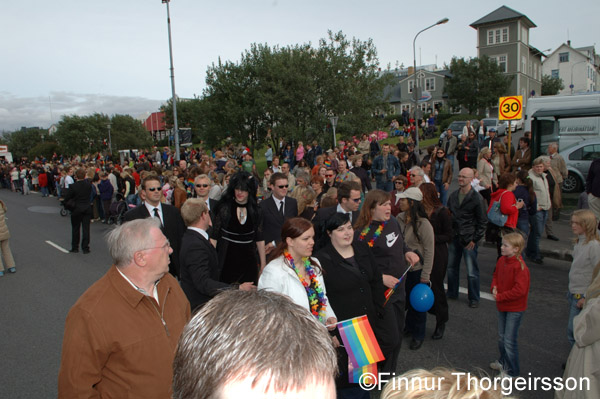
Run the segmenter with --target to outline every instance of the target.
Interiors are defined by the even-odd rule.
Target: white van
[[[527,106],[525,110],[524,131],[531,131],[532,116],[538,111],[545,111],[549,112],[554,111],[559,114],[573,110],[579,109],[580,110],[600,107],[600,93],[595,92],[593,93],[585,93],[573,95],[561,95],[536,97],[528,99]],[[554,132],[547,137],[544,137],[539,144],[544,145],[553,136],[551,141],[557,141],[559,145],[559,152],[564,149],[584,140],[600,138],[600,117],[572,117],[559,120],[558,132]]]

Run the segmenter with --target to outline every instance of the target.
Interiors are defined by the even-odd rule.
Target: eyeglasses
[[[148,248],[143,249],[139,250],[142,251],[154,249],[164,249],[162,250],[172,247],[170,246],[170,242],[167,238],[166,243],[161,246]]]
[[[356,203],[359,203],[361,200],[360,196],[359,198],[352,198],[350,199]]]
[[[438,151],[437,154],[442,154],[443,156],[444,152],[442,151]]]
[[[290,187],[289,186],[289,184],[287,185],[278,185],[277,187],[281,189],[286,188]]]
[[[209,184],[195,184],[195,187],[200,188],[206,188],[210,186]]]
[[[403,185],[403,182],[401,181],[396,181],[395,184]]]
[[[324,176],[329,177],[333,177],[336,175],[331,174],[327,174]]]
[[[411,177],[415,177],[419,175],[416,174],[410,174]]]
[[[161,189],[161,187],[151,187],[146,189],[151,192],[157,191],[160,191]]]

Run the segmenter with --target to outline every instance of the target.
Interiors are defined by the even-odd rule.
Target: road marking
[[[47,240],[46,243],[54,247],[60,251],[64,253],[69,253],[69,251],[56,244],[51,241]]]
[[[481,292],[480,295],[481,298],[486,299],[491,301],[495,301],[493,295],[486,292]],[[459,287],[459,292],[464,294],[468,294],[468,290],[467,288]],[[444,287],[447,291],[447,284],[444,284]]]

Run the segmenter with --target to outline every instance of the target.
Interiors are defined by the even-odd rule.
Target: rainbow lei
[[[375,242],[379,237],[381,234],[387,223],[387,221],[383,221],[378,227],[374,233],[372,238],[367,243],[369,247],[373,247]],[[370,230],[370,225],[367,225],[361,232],[359,236],[359,241],[364,241],[366,237]]]
[[[321,322],[325,324],[326,316],[326,312],[327,300],[322,288],[317,280],[317,276],[312,266],[308,257],[303,258],[306,275],[310,278],[310,284],[303,278],[301,276],[298,269],[295,264],[292,256],[286,251],[284,251],[283,255],[297,275],[306,290],[310,306],[311,313]]]

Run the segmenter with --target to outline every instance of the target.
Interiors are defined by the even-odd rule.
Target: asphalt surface
[[[106,272],[110,266],[110,259],[102,236],[111,228],[98,222],[91,225],[91,255],[65,253],[51,245],[47,241],[65,249],[70,249],[70,219],[59,215],[59,206],[56,198],[41,198],[39,194],[25,196],[0,189],[0,197],[8,206],[8,225],[12,234],[11,245],[18,272],[0,277],[0,319],[2,335],[0,342],[0,370],[4,371],[0,389],[0,398],[55,398],[57,393],[57,383],[64,323],[68,310],[88,287]],[[531,287],[528,306],[520,330],[519,344],[522,376],[558,377],[562,375],[561,365],[567,358],[570,349],[566,338],[568,309],[566,298],[569,262],[546,256],[543,265],[529,264],[531,272]],[[450,318],[443,340],[435,341],[429,339],[435,326],[435,318],[429,316],[425,343],[419,351],[408,350],[408,338],[403,344],[398,373],[414,368],[450,367],[475,373],[495,373],[487,367],[498,355],[497,342],[497,319],[495,303],[483,297],[479,309],[468,308],[466,294],[462,293],[458,300],[450,301]],[[480,247],[481,293],[488,293],[496,258],[495,248]],[[516,395],[523,398],[552,398],[552,392],[532,391]],[[463,264],[461,271],[461,287],[466,287],[466,272]],[[561,245],[568,246],[568,237],[561,237]],[[552,246],[557,244],[543,238],[542,242]],[[561,234],[568,235],[568,230],[561,228]]]

